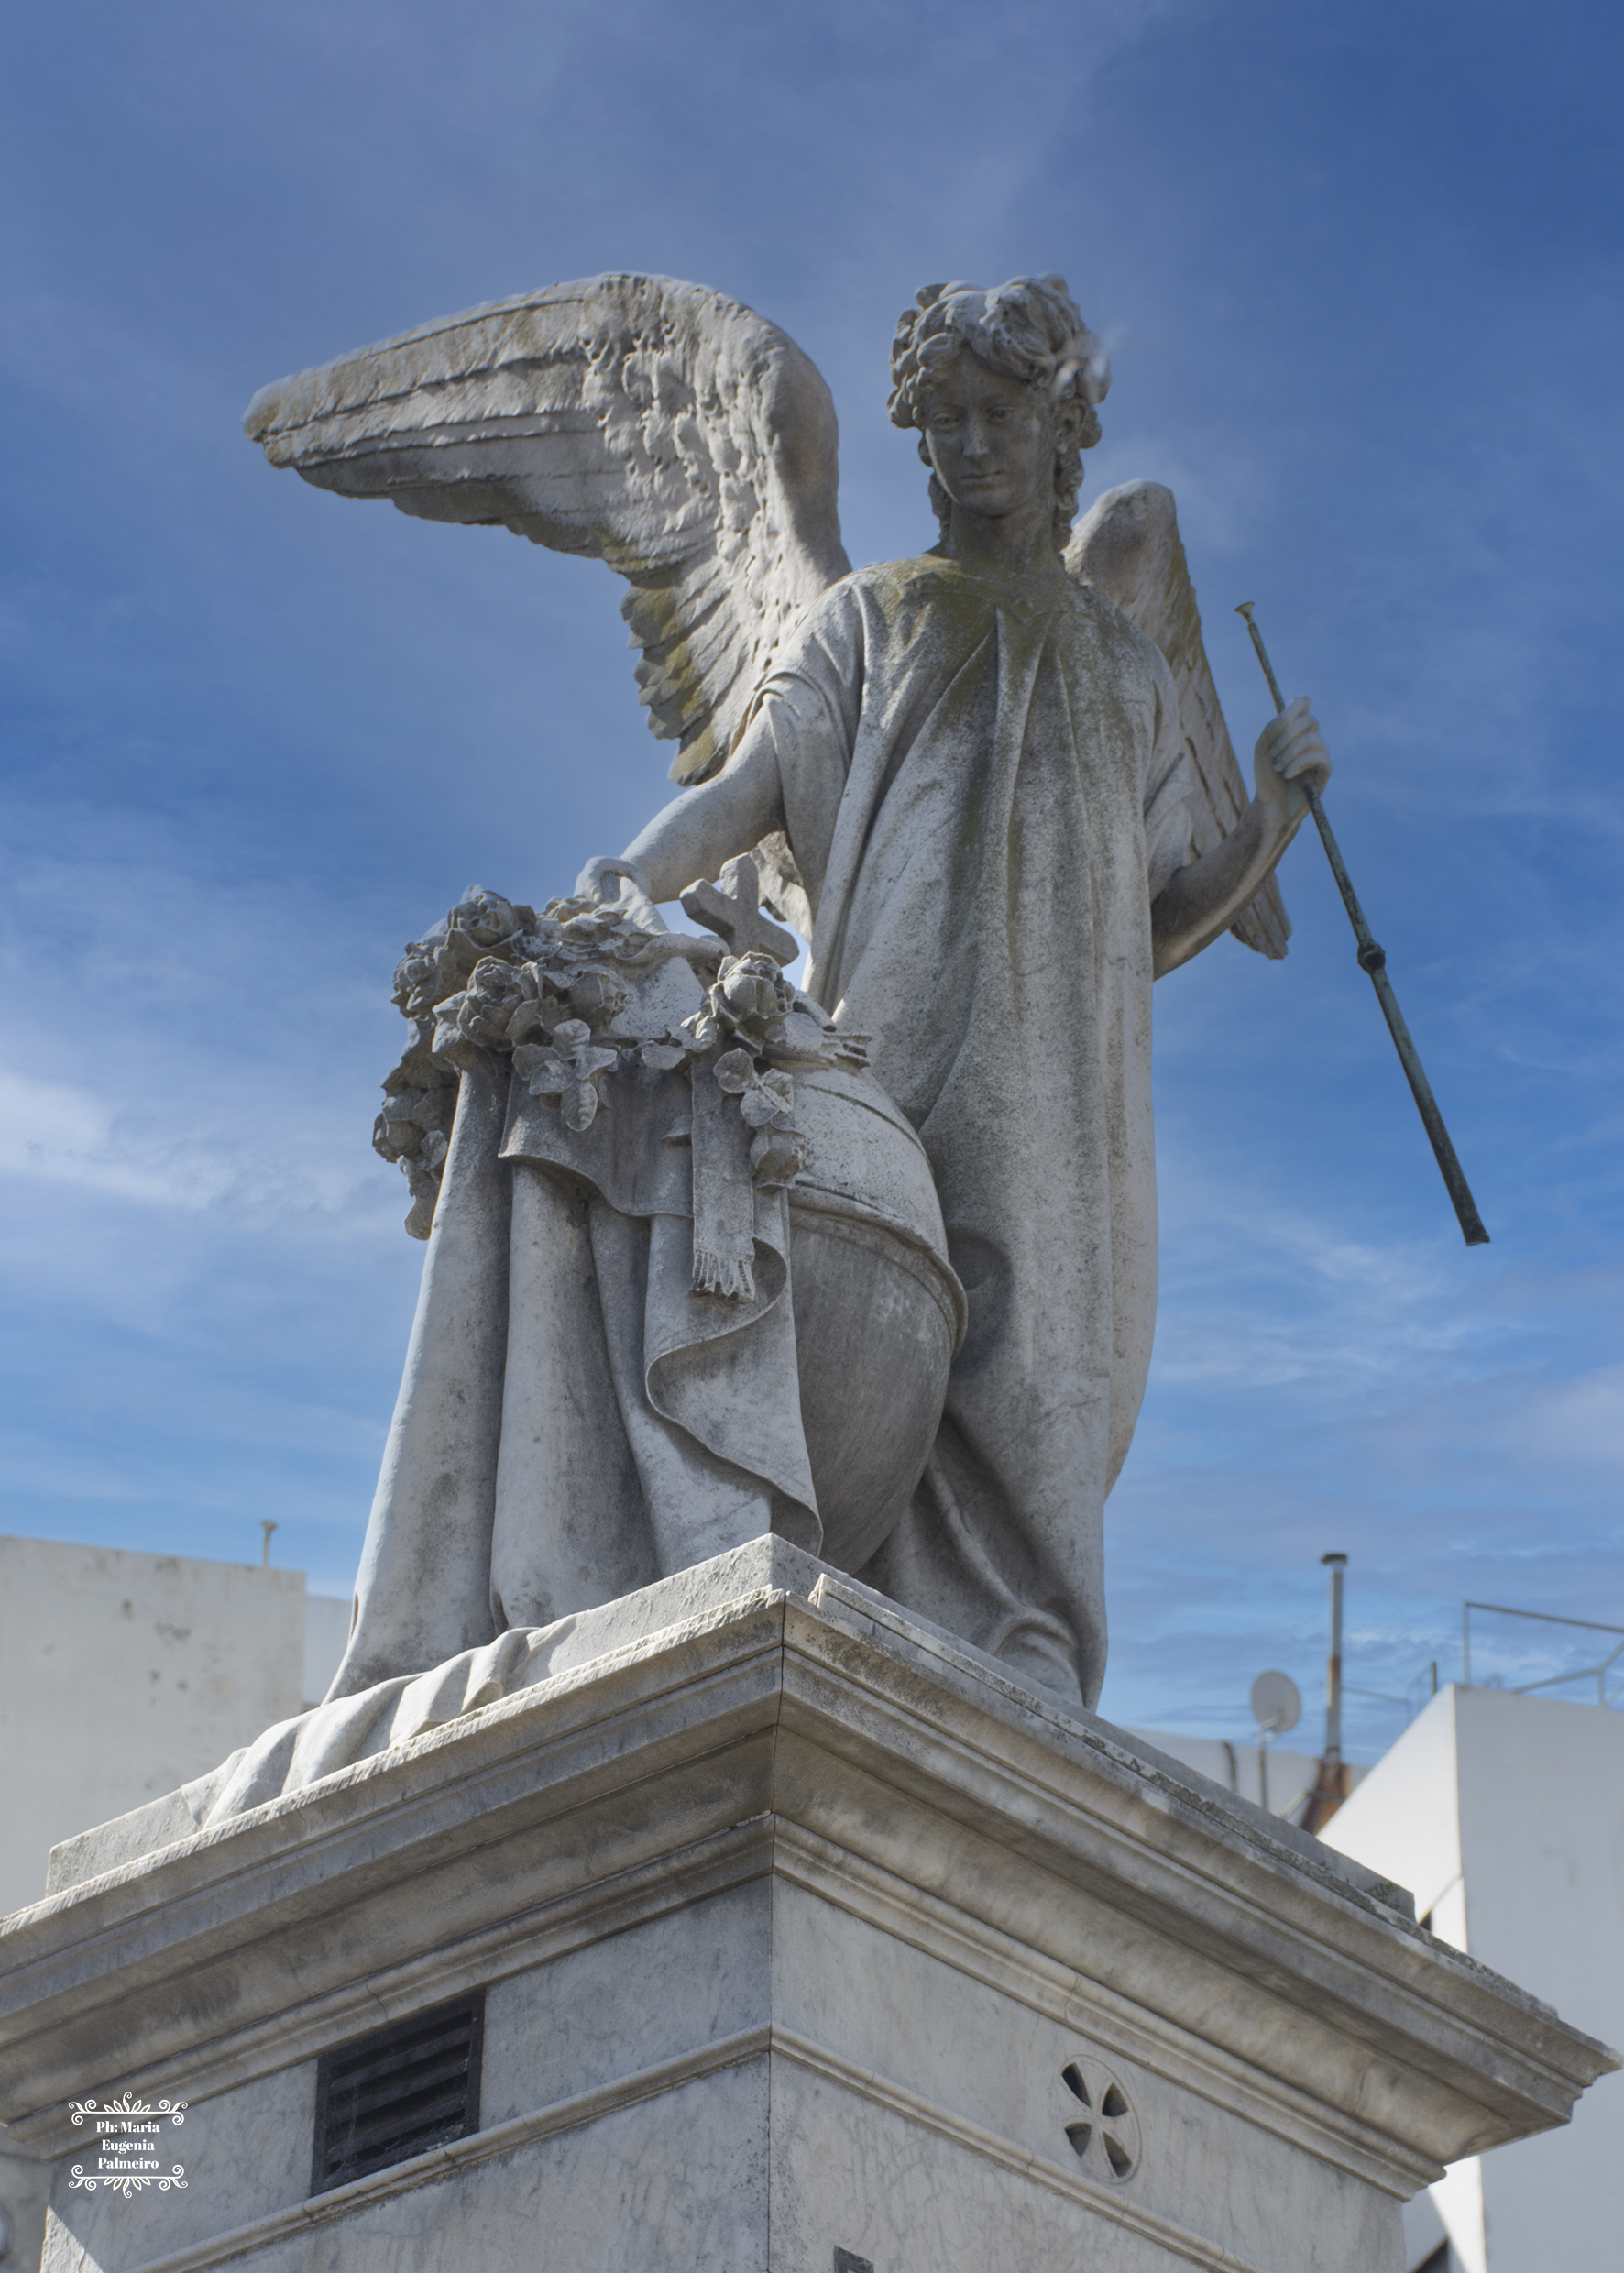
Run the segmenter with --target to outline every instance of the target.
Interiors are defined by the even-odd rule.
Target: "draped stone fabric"
[[[933,1456],[909,1514],[862,1577],[1044,1684],[1095,1700],[1104,1669],[1102,1509],[1130,1444],[1148,1367],[1156,1299],[1157,1231],[1150,1072],[1151,900],[1190,853],[1189,783],[1172,681],[1158,651],[1102,595],[1063,575],[1006,578],[929,555],[859,572],[831,589],[759,698],[730,766],[759,761],[764,739],[777,763],[786,831],[816,917],[807,990],[846,1027],[872,1035],[874,1072],[916,1127],[929,1157],[971,1316]]]
[[[1158,1264],[1150,1081],[1151,899],[1191,851],[1183,750],[1171,680],[1158,652],[1109,602],[1060,570],[1004,580],[932,556],[861,572],[830,589],[758,698],[730,765],[776,768],[782,821],[816,917],[807,991],[848,1033],[872,1036],[872,1070],[927,1152],[970,1316],[935,1444],[913,1504],[861,1577],[1033,1680],[1093,1704],[1104,1669],[1102,1511],[1134,1429],[1150,1355]],[[817,1551],[819,1526],[801,1431],[783,1195],[754,1194],[754,1290],[744,1301],[692,1293],[694,1094],[685,1076],[647,1073],[578,1134],[483,1049],[468,1052],[413,1339],[358,1577],[357,1626],[331,1697],[335,1701],[611,1599],[774,1529]],[[647,1030],[682,1014],[675,997]]]
[[[686,1078],[626,1070],[618,1103],[576,1134],[489,1051],[466,1051],[456,1115],[405,1369],[360,1561],[353,1631],[326,1706],[444,1664],[512,1631],[549,1625],[774,1531],[815,1551],[821,1540],[798,1400],[795,1330],[788,1297],[789,1230],[783,1191],[750,1186],[747,1132],[739,1139],[748,1203],[753,1213],[753,1287],[742,1299],[693,1293],[692,1093]],[[305,1748],[327,1742],[313,1727]]]

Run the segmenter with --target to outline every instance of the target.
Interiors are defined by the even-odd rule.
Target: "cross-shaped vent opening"
[[[474,2132],[478,2125],[484,1994],[482,1991],[324,2053],[319,2063],[312,2192],[319,2194]]]
[[[1102,2178],[1101,2156],[1113,2180],[1132,2178],[1139,2164],[1140,2138],[1138,2119],[1125,2091],[1114,2076],[1095,2070],[1091,2082],[1080,2061],[1069,2061],[1059,2072],[1070,2101],[1062,2103],[1061,2118],[1065,2137],[1091,2177]]]

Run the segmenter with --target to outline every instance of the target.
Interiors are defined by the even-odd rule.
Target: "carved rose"
[[[785,1017],[794,1007],[796,994],[771,957],[759,953],[723,961],[713,994],[718,1016],[735,1032],[751,1037],[760,1047],[769,1027]]]
[[[456,1027],[466,1038],[490,1049],[510,1047],[509,1029],[510,1021],[532,999],[517,969],[494,958],[484,958],[476,967],[466,990],[455,1006],[449,1004],[442,1006],[442,1016],[454,1015]]]
[[[461,991],[480,958],[479,947],[466,932],[455,931],[441,938],[410,944],[395,972],[393,998],[398,1008],[408,1017],[424,1018],[445,998]]]
[[[500,895],[474,886],[447,917],[450,928],[466,931],[478,946],[487,950],[499,945],[536,922],[534,909],[510,902]]]
[[[760,952],[722,961],[717,981],[708,992],[704,1007],[684,1024],[698,1049],[708,1049],[735,1042],[748,1048],[755,1058],[786,1070],[839,1065],[857,1070],[868,1062],[868,1037],[841,1032],[810,998],[798,994],[771,957]]]
[[[626,1007],[629,998],[626,987],[610,972],[598,969],[587,969],[570,981],[566,992],[571,1017],[585,1022],[596,1034],[611,1024]]]
[[[404,1015],[415,1018],[425,1018],[445,1000],[462,990],[484,955],[507,946],[510,951],[502,960],[512,960],[511,948],[540,922],[532,908],[474,886],[426,939],[409,943],[394,977],[394,1000]]]
[[[542,920],[556,932],[555,949],[560,957],[587,960],[605,956],[628,963],[642,962],[656,949],[657,936],[646,932],[629,917],[592,898],[577,897],[549,902]]]
[[[447,1136],[455,1113],[456,1091],[449,1085],[427,1091],[406,1089],[387,1096],[375,1126],[374,1146],[388,1159],[419,1158],[423,1152],[426,1139],[433,1134]]]

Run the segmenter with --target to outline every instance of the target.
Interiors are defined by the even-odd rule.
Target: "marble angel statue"
[[[618,858],[598,858],[543,911],[476,891],[406,957],[398,996],[414,1038],[387,1094],[379,1143],[412,1177],[415,1231],[433,1231],[413,1342],[363,1558],[356,1623],[335,1700],[570,1616],[773,1529],[1072,1702],[1096,1700],[1105,1662],[1102,1511],[1133,1434],[1150,1356],[1158,1268],[1150,1072],[1151,984],[1230,928],[1263,954],[1283,954],[1288,928],[1272,876],[1330,763],[1305,700],[1265,729],[1247,796],[1214,696],[1169,492],[1145,482],[1113,490],[1072,533],[1083,452],[1099,439],[1106,360],[1059,276],[925,289],[895,331],[891,419],[917,436],[940,538],[917,556],[851,572],[838,534],[835,415],[820,376],[784,333],[714,291],[649,277],[609,276],[477,309],[265,390],[247,423],[270,460],[323,487],[441,521],[497,525],[617,569],[654,733],[676,740],[677,795]],[[699,930],[670,929],[659,909],[678,901]]]

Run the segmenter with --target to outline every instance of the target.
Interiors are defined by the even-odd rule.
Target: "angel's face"
[[[1041,389],[991,369],[969,351],[962,348],[933,372],[924,402],[924,436],[931,465],[954,504],[971,515],[995,520],[1053,502],[1055,457],[1065,411],[1057,412]]]

